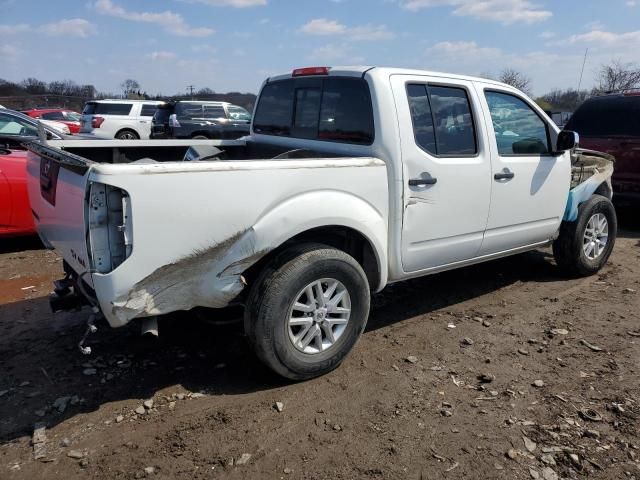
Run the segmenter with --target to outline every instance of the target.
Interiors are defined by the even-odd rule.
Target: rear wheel
[[[135,131],[126,129],[128,130],[122,130],[117,133],[115,137],[116,139],[125,140],[134,140],[139,139],[138,135]]]
[[[364,329],[369,312],[370,292],[366,275],[356,260],[344,252],[320,244],[310,244],[295,247],[279,257],[259,275],[249,295],[245,312],[245,328],[258,357],[280,376],[295,380],[304,380],[324,374],[336,368],[351,350]]]
[[[553,244],[553,253],[559,267],[569,275],[578,276],[586,276],[594,274],[602,268],[609,258],[615,243],[617,231],[617,219],[615,210],[610,200],[602,195],[594,195],[580,206],[577,219],[573,222],[563,222],[559,236]]]
[[[204,135],[200,134],[192,136],[192,139],[200,139],[198,140],[204,139],[208,139],[208,137]]]

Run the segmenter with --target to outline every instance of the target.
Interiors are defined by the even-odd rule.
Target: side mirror
[[[562,130],[558,135],[557,139],[556,152],[561,153],[579,147],[579,136],[577,132],[566,130]]]

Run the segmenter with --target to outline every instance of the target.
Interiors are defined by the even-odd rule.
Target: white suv
[[[82,113],[80,133],[90,133],[102,138],[131,140],[136,139],[148,139],[150,134],[151,120],[158,106],[165,102],[144,100],[109,99],[92,101],[86,103]]]

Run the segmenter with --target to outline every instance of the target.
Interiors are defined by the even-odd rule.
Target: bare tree
[[[508,68],[501,71],[498,77],[498,81],[509,85],[522,91],[528,95],[530,95],[531,91],[531,79],[523,73],[513,69]]]
[[[136,80],[132,79],[126,79],[120,86],[123,92],[125,97],[136,92],[140,89],[140,85]]]
[[[558,89],[550,91],[541,97],[547,102],[552,105],[554,110],[563,111],[573,111],[590,96],[590,92],[586,90],[578,91],[570,88],[566,90],[560,90]]]
[[[30,94],[43,94],[47,92],[47,85],[46,83],[35,78],[29,77],[21,82],[22,87]]]
[[[635,88],[640,86],[640,68],[632,64],[625,64],[618,60],[614,60],[609,64],[603,65],[600,70],[598,77],[599,84],[597,88],[598,92],[609,92]]]

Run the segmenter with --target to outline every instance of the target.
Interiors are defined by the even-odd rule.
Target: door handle
[[[420,186],[435,185],[437,182],[437,178],[431,177],[427,177],[429,178],[420,178],[410,179],[408,182],[409,186]]]
[[[514,173],[508,169],[504,169],[503,171],[498,173],[494,174],[494,179],[497,180],[509,180],[514,178],[515,177],[515,173]]]

